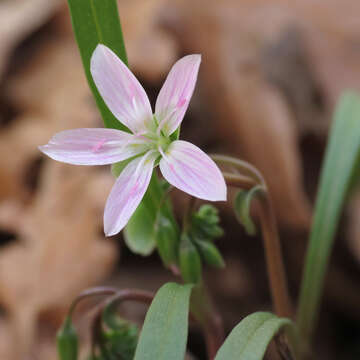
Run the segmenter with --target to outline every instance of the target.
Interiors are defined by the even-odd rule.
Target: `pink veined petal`
[[[153,151],[150,151],[142,157],[137,158],[131,161],[124,169],[116,181],[107,200],[104,213],[104,231],[107,236],[115,235],[123,229],[142,199],[145,193],[150,181],[156,157]]]
[[[217,166],[210,157],[197,147],[189,142],[179,140],[171,143],[160,163],[160,169],[164,177],[169,183],[183,191],[188,193],[193,196],[206,200],[215,201],[225,201],[227,192],[225,181],[222,174]]]
[[[126,126],[134,133],[146,130],[153,125],[153,120],[151,106],[148,98],[143,88],[136,78],[124,63],[117,57],[115,53],[105,46],[100,43],[94,51],[91,60],[90,70],[94,81],[105,103],[117,119]]]
[[[115,163],[126,159],[146,151],[148,148],[148,142],[131,134],[119,130],[98,128],[80,128],[82,129],[65,130],[54,135],[50,140],[48,144],[39,147],[40,150],[54,160],[76,165],[103,165]]]
[[[160,127],[166,135],[172,134],[178,127],[182,121],[193,93],[196,82],[201,59],[201,55],[188,55],[177,61],[168,74],[167,78],[161,89],[156,102],[155,113],[157,119]]]

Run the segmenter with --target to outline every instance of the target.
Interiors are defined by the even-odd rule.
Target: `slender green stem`
[[[209,360],[213,360],[215,357],[218,350],[222,344],[225,338],[222,319],[216,310],[204,283],[201,283],[194,287],[192,292],[190,309],[195,318],[201,325],[204,333],[208,357]]]

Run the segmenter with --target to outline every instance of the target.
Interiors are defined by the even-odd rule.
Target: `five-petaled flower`
[[[113,129],[97,128],[88,128],[68,130],[55,134],[46,145],[38,147],[41,151],[53,159],[71,164],[82,165],[103,165],[116,163],[128,159],[132,159],[122,171],[116,181],[107,200],[104,213],[104,230],[106,235],[113,235],[122,230],[141,201],[149,184],[154,167],[158,164],[162,174],[169,183],[181,190],[199,198],[212,201],[226,200],[226,186],[222,174],[210,157],[193,144],[180,140],[173,140],[171,136],[181,124],[194,89],[201,59],[200,55],[191,55],[183,57],[172,68],[158,96],[153,114],[149,100],[142,86],[123,62],[106,46],[99,44],[92,55],[91,62],[91,75],[104,101],[116,118],[133,133]]]

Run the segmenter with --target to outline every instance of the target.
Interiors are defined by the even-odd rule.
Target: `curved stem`
[[[223,175],[225,179],[227,185],[230,186],[237,187],[242,189],[249,190],[258,184],[255,180],[247,176],[245,176],[238,174],[223,172]]]
[[[247,162],[239,159],[224,155],[215,154],[211,154],[210,156],[215,162],[220,163],[234,167],[241,172],[241,174],[249,177],[256,181],[258,183],[264,183],[264,180],[262,175],[258,169],[254,166]]]
[[[106,306],[110,305],[117,306],[120,302],[127,301],[134,301],[150,305],[155,295],[153,292],[143,290],[135,289],[125,289],[121,290],[118,290],[111,296],[98,305],[94,313],[94,319],[92,323],[91,330],[91,351],[94,356],[95,353],[96,343],[103,347],[101,334],[102,318],[102,313]]]
[[[284,317],[292,317],[293,313],[290,298],[288,291],[287,282],[285,272],[279,235],[274,212],[270,196],[263,178],[255,168],[244,162],[232,158],[215,156],[215,160],[221,158],[222,161],[240,164],[247,170],[246,175],[227,173],[223,173],[227,185],[237,187],[242,189],[249,190],[255,186],[261,184],[264,190],[259,193],[260,206],[259,209],[259,218],[263,236],[264,248],[272,298],[276,315]]]
[[[69,317],[71,318],[75,309],[80,302],[86,298],[96,296],[101,296],[110,295],[115,293],[119,291],[117,288],[113,287],[107,287],[103,286],[105,287],[97,287],[85,290],[78,295],[72,303],[69,310]]]
[[[283,260],[281,246],[276,221],[272,204],[268,192],[263,192],[259,197],[260,202],[259,213],[259,218],[263,237],[266,261],[270,284],[270,287],[275,311],[278,316],[291,318],[293,316],[293,312],[287,285],[287,282]]]

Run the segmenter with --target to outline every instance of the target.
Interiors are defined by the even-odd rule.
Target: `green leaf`
[[[338,226],[340,215],[350,187],[354,182],[354,174],[359,165],[360,133],[360,96],[348,91],[341,98],[335,112],[334,119],[327,147],[315,206],[315,210],[306,259],[300,295],[299,309],[297,319],[297,323],[299,328],[300,338],[305,339],[305,348],[312,334],[317,317],[324,281],[325,274],[327,269],[336,230]]]
[[[169,219],[166,217],[159,211],[157,216],[156,225],[156,240],[158,252],[163,262],[166,267],[171,267],[171,265],[178,265],[179,236],[179,230],[174,225],[170,223]]]
[[[86,76],[98,107],[106,127],[129,131],[126,127],[119,122],[107,107],[98,92],[90,72],[90,61],[93,51],[100,42],[112,49],[122,60],[127,65],[127,60],[124,42],[118,13],[117,0],[68,0],[72,21],[74,31],[80,52]],[[157,207],[159,200],[154,196],[149,194],[158,192],[159,180],[155,174],[149,186],[147,193],[142,201],[142,204],[134,214],[127,231],[127,242],[133,251],[144,255],[151,253],[155,243],[153,237],[149,237],[150,241],[146,241],[146,237],[153,232]],[[169,221],[176,226],[176,222],[172,213],[169,208],[162,211]],[[127,162],[113,165],[113,171],[117,176],[122,168]],[[145,213],[145,221],[137,220],[143,218]]]
[[[136,351],[134,360],[184,360],[186,348],[188,329],[189,301],[192,285],[180,285],[173,283],[168,283],[161,287],[157,293],[147,313]]]
[[[76,37],[87,79],[106,127],[126,130],[125,126],[120,123],[106,106],[99,93],[92,78],[90,71],[90,61],[93,51],[99,43],[106,45],[114,51],[122,60],[127,65],[127,59],[121,27],[118,13],[117,0],[68,0],[74,32]]]
[[[216,238],[221,237],[224,233],[223,229],[219,225],[220,219],[218,213],[218,209],[212,205],[206,204],[200,207],[199,210],[191,215],[191,226],[188,231],[192,237],[206,241],[211,241]]]
[[[154,172],[149,187],[141,203],[130,219],[124,231],[125,240],[128,247],[135,253],[145,256],[150,255],[156,246],[158,235],[162,225],[171,226],[173,235],[179,238],[179,231],[176,223],[174,219],[169,201],[164,201],[162,200],[165,195],[166,189],[159,181],[155,173]],[[166,222],[157,222],[158,216],[161,216],[167,220]]]
[[[198,248],[201,255],[205,262],[212,266],[219,268],[224,268],[225,266],[225,262],[220,252],[214,244],[208,241],[206,241],[194,239],[195,244]]]
[[[184,282],[189,283],[197,284],[201,280],[202,272],[202,268],[201,259],[197,249],[192,242],[191,238],[187,233],[183,233],[181,236],[179,255],[179,262],[181,274]]]
[[[146,256],[150,255],[153,251],[156,245],[155,230],[154,223],[155,225],[155,218],[156,214],[147,207],[145,202],[140,203],[140,204],[128,223],[124,230],[124,236],[125,242],[130,250],[134,253]]]
[[[259,360],[263,359],[266,350],[273,337],[285,326],[292,324],[291,320],[284,318],[280,318],[268,312],[256,312],[243,319],[231,332],[219,350],[214,360]]]
[[[77,360],[78,356],[78,339],[76,331],[72,324],[70,317],[67,317],[64,322],[62,326],[59,330],[56,338],[58,355],[60,360]]]
[[[256,227],[253,221],[250,213],[252,201],[256,195],[263,191],[263,187],[260,185],[258,185],[249,190],[242,190],[238,192],[235,198],[234,205],[235,213],[238,220],[244,227],[248,235],[252,236],[256,235]]]

